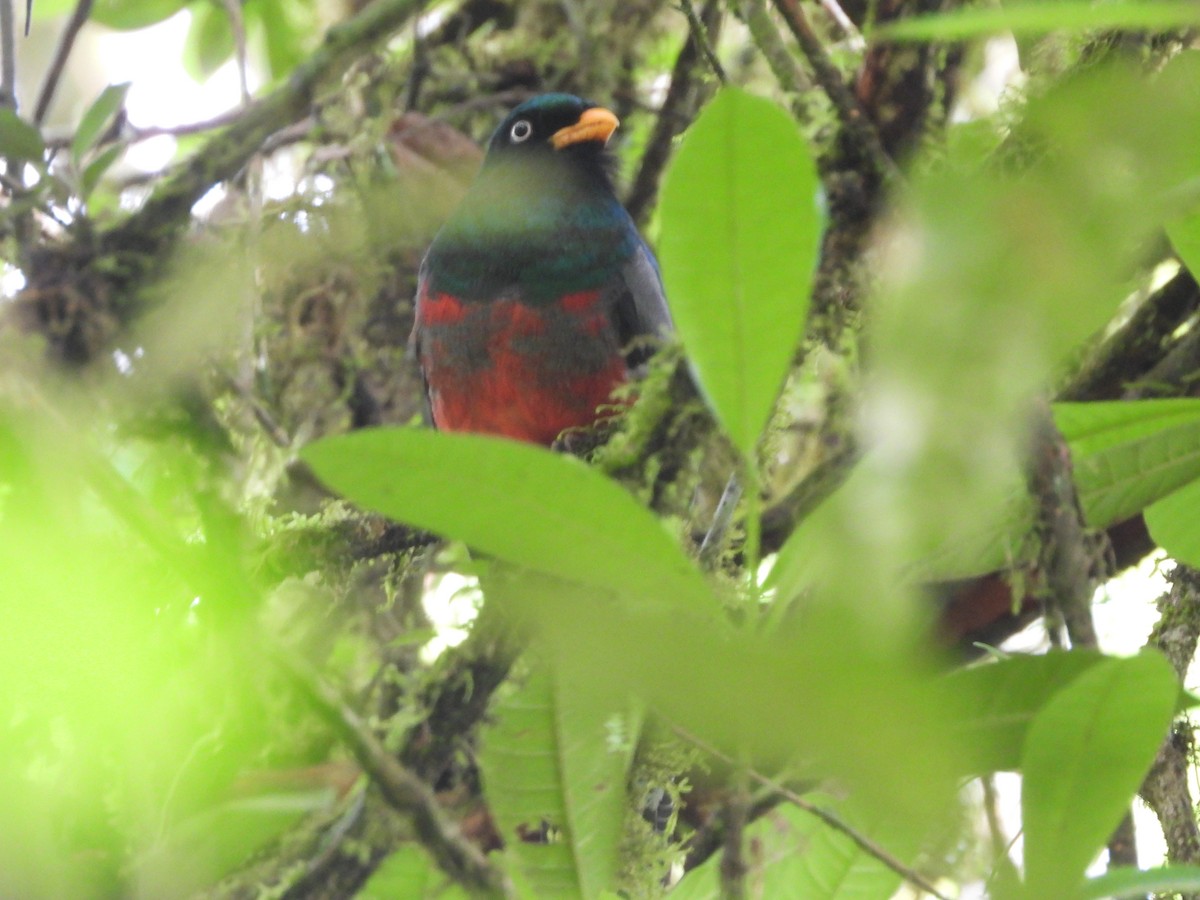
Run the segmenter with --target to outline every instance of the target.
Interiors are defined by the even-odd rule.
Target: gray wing
[[[644,241],[639,241],[639,247],[621,269],[622,291],[615,304],[614,313],[617,330],[622,346],[628,347],[636,338],[647,337],[667,340],[673,331],[673,323],[666,301],[657,261]],[[630,355],[630,365],[639,365],[651,355],[652,348],[639,341]]]

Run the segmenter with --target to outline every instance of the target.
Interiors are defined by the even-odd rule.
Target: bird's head
[[[519,105],[503,120],[490,139],[484,164],[484,168],[536,166],[544,173],[557,169],[600,180],[607,185],[610,159],[605,150],[607,142],[619,124],[617,117],[608,110],[569,94],[547,93],[533,98]]]

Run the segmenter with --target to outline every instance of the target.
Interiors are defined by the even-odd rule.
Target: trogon
[[[539,95],[515,108],[492,135],[479,173],[460,205],[434,239],[420,268],[412,342],[425,383],[432,424],[441,430],[486,433],[550,446],[565,429],[590,425],[647,350],[638,336],[665,336],[672,328],[657,264],[614,192],[606,144],[619,123],[613,112],[565,93]]]

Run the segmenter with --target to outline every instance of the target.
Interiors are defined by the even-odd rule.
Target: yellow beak
[[[618,118],[609,110],[599,107],[592,107],[584,111],[577,122],[558,130],[551,136],[550,140],[556,150],[560,150],[570,145],[586,141],[596,140],[606,143],[619,124]]]

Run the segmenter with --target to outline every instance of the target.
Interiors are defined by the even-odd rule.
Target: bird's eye
[[[533,128],[531,124],[528,120],[522,119],[514,123],[510,130],[510,137],[513,143],[521,143],[528,139],[533,133]]]

